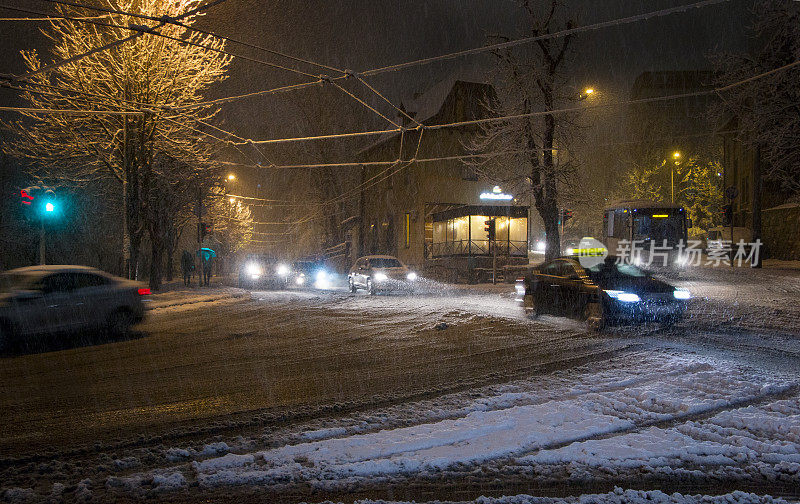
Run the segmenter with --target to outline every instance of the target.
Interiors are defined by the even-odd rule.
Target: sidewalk
[[[213,278],[210,287],[199,287],[196,280],[191,286],[185,286],[181,280],[175,280],[167,283],[163,283],[160,290],[150,295],[147,308],[151,310],[156,309],[217,301],[225,299],[249,297],[249,292],[243,289],[227,286],[224,278]]]

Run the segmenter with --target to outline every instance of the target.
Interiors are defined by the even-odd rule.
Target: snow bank
[[[791,383],[780,383],[762,376],[754,376],[727,363],[671,357],[643,362],[628,361],[627,366],[574,376],[565,375],[550,380],[549,389],[530,382],[530,390],[506,391],[493,396],[477,398],[457,411],[461,416],[423,422],[416,425],[359,433],[334,427],[300,433],[302,442],[242,456],[227,456],[194,464],[200,486],[241,485],[270,485],[290,481],[304,481],[327,488],[351,484],[353,480],[435,475],[447,471],[459,471],[499,461],[515,466],[594,466],[610,472],[661,467],[729,466],[737,471],[742,463],[760,464],[759,469],[797,475],[800,443],[800,408],[796,398],[771,401],[772,396],[790,391]],[[447,412],[430,411],[431,419]]]

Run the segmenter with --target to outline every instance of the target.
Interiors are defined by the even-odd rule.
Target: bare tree
[[[568,182],[574,168],[574,162],[567,153],[574,127],[573,117],[549,113],[567,101],[578,97],[578,93],[567,85],[565,71],[572,40],[571,35],[558,38],[540,38],[531,46],[502,49],[494,52],[497,63],[497,100],[487,100],[486,105],[490,113],[499,116],[527,115],[524,119],[490,122],[469,146],[472,150],[482,152],[512,152],[507,155],[492,157],[473,166],[476,171],[487,178],[503,184],[518,195],[529,194],[544,224],[547,245],[546,254],[547,259],[560,255],[559,216],[559,186]],[[561,0],[539,1],[520,0],[528,36],[536,37],[549,34],[576,25],[569,17],[570,10]],[[506,37],[495,37],[496,41],[510,40]]]
[[[765,177],[779,183],[783,189],[794,195],[800,195],[800,97],[800,68],[795,66],[720,92],[722,101],[716,115],[722,119],[734,116],[738,119],[738,139],[761,155]],[[756,3],[754,23],[752,27],[755,50],[746,54],[720,54],[713,57],[719,72],[719,84],[723,85],[738,81],[800,61],[800,2],[788,2],[780,0],[766,0]]]
[[[101,115],[28,114],[27,120],[11,125],[19,137],[9,151],[34,159],[48,175],[75,182],[104,178],[115,179],[123,195],[123,248],[129,262],[128,275],[135,276],[146,217],[156,215],[146,205],[154,200],[150,192],[161,185],[152,179],[158,173],[152,162],[158,152],[195,166],[205,161],[210,150],[198,131],[217,111],[203,107],[177,112],[171,108],[200,102],[204,91],[212,84],[223,80],[231,57],[199,46],[223,49],[222,41],[170,24],[157,29],[162,34],[182,39],[183,43],[148,33],[111,48],[78,58],[66,64],[48,69],[35,50],[22,53],[31,75],[21,83],[28,89],[23,95],[32,108],[84,110],[144,111],[138,116]],[[107,27],[67,20],[54,20],[43,32],[54,43],[51,53],[53,61],[66,60],[130,35],[130,16],[113,14],[105,18]],[[201,0],[103,0],[98,4],[109,9],[158,17],[180,15],[197,7]],[[91,16],[94,11],[64,7],[59,12],[70,17]],[[195,23],[198,14],[182,19],[187,24]],[[152,28],[156,28],[156,23],[143,21]]]

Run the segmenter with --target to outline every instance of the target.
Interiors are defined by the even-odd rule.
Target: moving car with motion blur
[[[386,255],[372,255],[359,258],[349,272],[348,281],[350,291],[354,293],[359,289],[364,289],[370,294],[375,294],[380,291],[401,290],[413,292],[415,283],[418,278],[417,274],[410,269],[395,257]]]
[[[327,289],[331,287],[332,283],[332,274],[322,262],[314,261],[297,261],[292,264],[291,273],[291,284],[298,288],[306,288]]]
[[[291,275],[291,269],[287,263],[281,262],[274,258],[263,254],[248,254],[240,264],[238,271],[238,285],[240,288],[251,289],[263,288],[264,289],[285,289],[288,285],[289,279]]]
[[[114,276],[93,268],[78,266],[65,265],[61,266],[36,266],[17,269],[0,274],[0,350],[31,335],[88,330],[105,330],[114,335],[125,336],[132,326],[142,321],[144,316],[143,297],[150,295],[150,290],[135,282]]]
[[[645,271],[614,256],[606,256],[584,266],[576,257],[561,257],[539,265],[523,278],[518,279],[516,285],[517,299],[532,316],[548,314],[585,320],[590,328],[599,330],[608,325],[641,322],[656,322],[668,325],[680,320],[684,314],[690,293],[651,276]]]

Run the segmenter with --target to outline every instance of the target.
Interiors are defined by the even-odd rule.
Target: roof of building
[[[491,99],[494,93],[493,87],[487,83],[465,80],[455,76],[451,76],[438,82],[421,93],[416,93],[410,97],[403,98],[400,103],[400,107],[417,122],[428,125],[475,119],[487,116],[482,105],[482,100],[486,98]],[[384,136],[362,149],[360,155],[399,137],[399,133]],[[456,107],[455,98],[460,95],[465,95],[474,100],[473,107]],[[401,116],[408,128],[413,128],[417,124]]]

